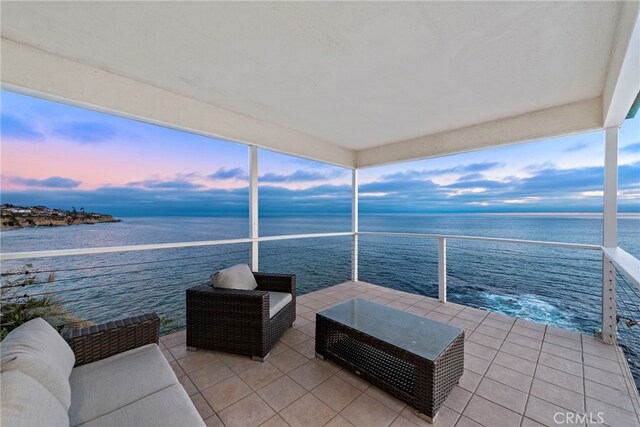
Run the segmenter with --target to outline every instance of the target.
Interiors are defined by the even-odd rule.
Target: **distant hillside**
[[[120,222],[122,220],[113,218],[113,216],[99,213],[85,212],[83,208],[80,211],[72,210],[51,209],[44,206],[40,206],[26,207],[7,204],[2,204],[0,208],[1,219],[0,228],[4,230],[28,227],[45,226],[62,226],[80,224],[90,224],[116,222]]]

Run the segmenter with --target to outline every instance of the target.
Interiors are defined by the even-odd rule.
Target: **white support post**
[[[603,247],[617,247],[617,202],[618,180],[618,127],[610,127],[605,130],[604,188],[603,231]],[[615,344],[617,340],[616,288],[616,281],[615,268],[607,256],[603,254],[602,310],[602,331],[601,336],[604,342],[611,344]]]
[[[352,230],[353,234],[352,251],[352,276],[351,278],[353,282],[358,282],[358,221],[359,217],[358,210],[358,170],[353,168],[352,173]]]
[[[259,234],[258,227],[259,223],[258,218],[258,150],[256,146],[250,146],[249,161],[249,179],[250,213],[250,238],[252,239],[251,246],[251,267],[254,272],[258,271],[259,265],[259,244],[258,240]]]
[[[618,127],[605,128],[605,151],[604,174],[604,205],[603,218],[604,222],[603,227],[603,246],[608,247],[617,247],[617,202],[618,180]]]
[[[438,238],[438,287],[439,301],[443,303],[447,301],[447,286],[446,282],[447,278],[446,255],[446,238]]]

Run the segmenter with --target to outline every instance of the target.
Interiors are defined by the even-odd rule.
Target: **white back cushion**
[[[247,264],[239,264],[219,271],[211,276],[212,285],[216,288],[251,290],[256,289],[258,285],[251,270]]]
[[[2,399],[0,401],[2,422],[2,426],[21,427],[46,426],[54,427],[69,426],[69,420],[67,412],[58,399],[33,378],[17,370],[1,372],[0,377]]]
[[[67,343],[51,325],[41,318],[38,318],[27,322],[10,332],[0,345],[1,349],[1,364],[3,372],[17,370],[31,377],[43,386],[58,399],[67,412],[71,403],[71,395],[69,378],[75,362],[75,355]]]

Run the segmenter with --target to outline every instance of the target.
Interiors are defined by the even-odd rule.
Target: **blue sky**
[[[244,146],[3,91],[0,95],[2,113],[0,135],[2,139],[2,202],[24,205],[38,204],[67,209],[74,207],[122,216],[140,215],[245,215],[248,211],[247,169],[248,149]],[[419,161],[361,170],[360,201],[361,213],[510,213],[533,212],[599,212],[602,208],[603,164],[603,132],[583,134]],[[350,170],[268,151],[259,150],[260,212],[266,215],[306,214],[348,214],[350,210]],[[620,139],[620,212],[640,212],[640,117],[624,123]]]

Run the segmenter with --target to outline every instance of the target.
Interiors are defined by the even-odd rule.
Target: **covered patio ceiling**
[[[249,144],[348,167],[362,167],[443,155],[620,125],[640,88],[640,31],[638,21],[639,2],[400,2],[63,2],[41,2],[3,2],[1,6],[2,59],[1,80],[5,88],[162,125]]]

